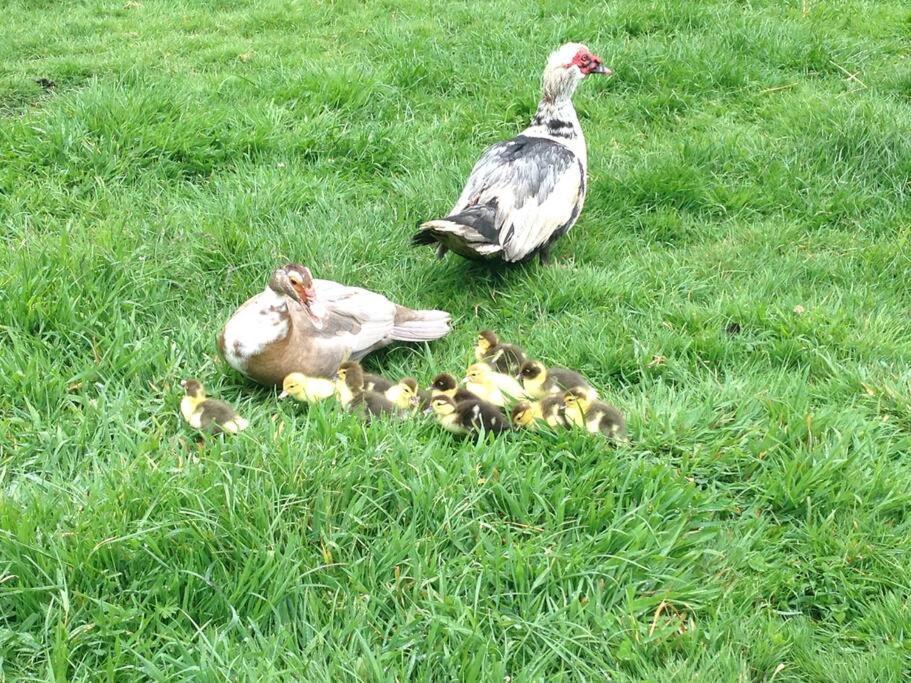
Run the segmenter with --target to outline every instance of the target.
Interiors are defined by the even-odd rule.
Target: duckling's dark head
[[[481,348],[485,352],[498,345],[498,337],[492,330],[486,329],[478,332],[477,342],[477,346]]]
[[[416,379],[412,377],[405,377],[400,380],[399,384],[400,384],[408,388],[412,393],[417,394],[418,392],[418,383]]]
[[[359,362],[355,361],[346,361],[341,364],[337,372],[337,376],[353,391],[363,390],[364,382],[364,374],[363,369]]]
[[[197,397],[204,395],[204,389],[202,383],[196,379],[188,379],[181,381],[180,386],[184,388],[186,396]]]
[[[526,362],[520,367],[519,375],[521,379],[532,380],[537,378],[546,372],[544,365],[538,361],[531,360]]]
[[[531,410],[531,405],[526,401],[521,401],[514,406],[511,412],[512,423],[523,426],[529,424],[533,421],[533,416]]]
[[[458,384],[455,378],[451,374],[443,373],[436,376],[433,380],[431,387],[432,389],[445,392],[453,390],[457,388]]]
[[[583,387],[574,387],[566,391],[563,395],[563,404],[568,407],[578,405],[584,409],[590,404],[591,398],[587,389]]]

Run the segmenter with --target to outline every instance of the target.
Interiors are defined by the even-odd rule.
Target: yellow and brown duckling
[[[289,374],[284,378],[281,392],[278,398],[283,399],[290,396],[296,400],[309,403],[317,402],[332,397],[335,393],[335,382],[331,379],[315,377],[311,377],[299,372],[294,372]]]
[[[399,410],[410,410],[416,408],[420,400],[420,392],[417,380],[412,377],[406,377],[401,379],[398,383],[391,385],[388,389],[383,392],[384,396],[394,404]]]
[[[431,408],[439,424],[446,430],[456,434],[466,434],[484,431],[488,433],[499,434],[510,430],[509,424],[504,414],[495,406],[485,401],[479,400],[462,401],[457,403],[449,396],[438,394],[431,399]]]
[[[239,416],[232,407],[223,401],[207,398],[202,383],[194,378],[180,382],[186,393],[180,404],[181,415],[190,426],[200,430],[216,433],[223,433],[236,434],[245,429],[250,424],[247,420]]]
[[[382,394],[374,391],[366,390],[364,386],[364,373],[359,361],[346,361],[340,365],[337,374],[335,389],[336,396],[340,404],[345,408],[353,412],[362,412],[367,418],[387,414],[397,413],[397,406]]]
[[[567,423],[564,414],[564,404],[562,395],[550,395],[538,401],[522,401],[515,405],[511,414],[513,424],[520,428],[537,429],[541,421],[551,428],[566,427]]]
[[[597,393],[589,381],[576,371],[557,367],[547,368],[542,362],[535,360],[528,360],[521,366],[518,376],[522,382],[523,390],[529,397],[539,399],[551,394],[560,394],[572,388],[582,388],[589,392],[591,399],[597,398]]]
[[[603,402],[593,399],[584,387],[567,390],[563,396],[564,410],[567,423],[571,426],[583,428],[592,433],[600,433],[616,442],[625,442],[627,438],[626,424],[623,415],[614,407]]]
[[[504,406],[516,400],[521,398],[525,395],[522,387],[514,377],[498,372],[485,363],[475,363],[468,368],[464,381],[467,389],[482,399],[498,406]]]
[[[457,403],[466,400],[477,400],[481,397],[479,397],[467,389],[459,386],[459,384],[454,376],[448,373],[441,373],[434,378],[430,387],[431,396],[444,395],[451,397]]]
[[[526,354],[522,348],[515,345],[501,343],[497,335],[491,330],[482,330],[478,335],[474,352],[476,361],[486,363],[499,372],[515,375],[526,360]]]

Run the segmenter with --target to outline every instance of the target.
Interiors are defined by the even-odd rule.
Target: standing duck
[[[438,339],[450,331],[450,315],[444,311],[414,310],[397,305],[380,294],[326,280],[313,279],[309,269],[299,264],[289,264],[274,271],[265,290],[245,302],[229,319],[218,337],[218,350],[230,366],[256,382],[267,385],[278,385],[291,372],[301,372],[310,377],[332,378],[342,360],[360,358],[395,341],[419,342]]]
[[[550,55],[542,79],[542,96],[532,123],[515,138],[488,148],[474,167],[458,200],[447,217],[423,223],[411,242],[417,245],[436,244],[440,258],[448,249],[466,258],[479,260],[498,259],[507,262],[523,262],[536,255],[546,264],[551,245],[571,228],[579,216],[586,192],[587,156],[586,143],[571,99],[577,87],[589,74],[611,75],[611,71],[585,45],[568,42]]]

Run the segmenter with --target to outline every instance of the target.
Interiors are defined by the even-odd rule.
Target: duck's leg
[[[538,253],[539,261],[542,266],[546,266],[551,263],[550,250],[550,246],[544,246],[539,249]]]

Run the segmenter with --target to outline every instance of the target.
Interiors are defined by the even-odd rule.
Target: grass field
[[[900,681],[911,676],[911,11],[905,0],[560,1],[198,2],[171,0],[58,2],[15,0],[5,3],[0,45],[0,680],[283,680]],[[325,404],[308,411],[249,384],[216,360],[214,334],[237,304],[262,288],[271,269],[287,258],[307,263],[318,276],[370,287],[404,303],[452,310],[457,325],[450,337],[426,347],[397,347],[371,357],[370,369],[420,376],[463,367],[477,329],[490,326],[548,361],[580,368],[628,415],[633,444],[615,450],[580,433],[511,437],[483,444],[455,440],[424,421],[365,426]],[[539,75],[548,51],[567,40],[584,40],[617,74],[583,84],[575,100],[589,144],[590,190],[581,221],[554,251],[555,265],[493,272],[406,246],[416,223],[447,212],[482,148],[523,128],[536,106]],[[254,425],[237,440],[197,442],[178,418],[179,379],[200,376],[215,394],[238,404]]]

